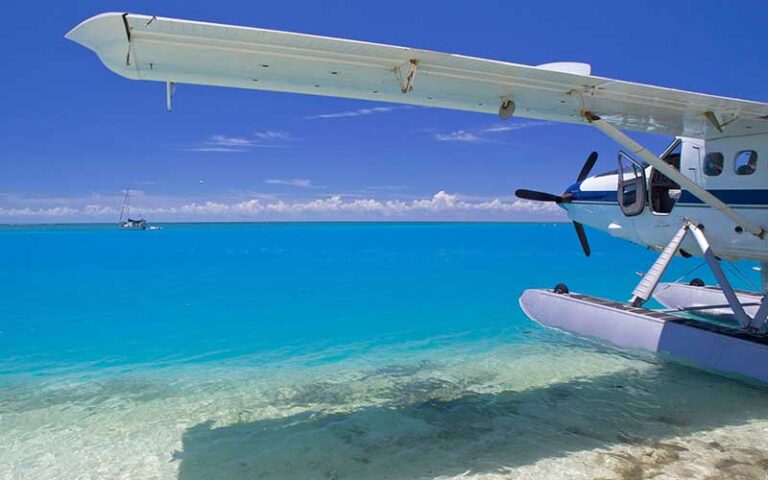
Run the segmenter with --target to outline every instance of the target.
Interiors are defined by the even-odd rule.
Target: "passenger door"
[[[624,152],[619,152],[618,157],[618,185],[617,196],[619,205],[625,216],[634,216],[640,214],[644,209],[646,201],[646,183],[645,170],[642,165]]]

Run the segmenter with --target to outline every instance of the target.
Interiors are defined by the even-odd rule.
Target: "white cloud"
[[[495,140],[490,134],[494,134],[524,129],[536,127],[552,125],[552,122],[538,121],[522,121],[516,122],[510,121],[509,123],[499,124],[468,130],[460,130],[444,133],[436,133],[432,135],[435,141],[448,141],[470,143],[477,143],[490,142]]]
[[[308,188],[313,186],[311,181],[307,179],[267,179],[263,183],[274,185],[281,185],[297,187]]]
[[[261,140],[266,142],[283,141],[288,141],[292,139],[291,135],[284,131],[270,130],[260,132],[255,132],[253,136]]]
[[[212,135],[206,140],[199,145],[186,148],[182,150],[194,152],[247,152],[254,148],[281,148],[286,147],[285,143],[293,139],[288,132],[277,130],[266,130],[268,131],[254,132],[253,137],[244,137],[230,136],[219,134]]]
[[[155,203],[150,197],[132,205],[132,214],[141,215],[152,221],[195,220],[281,220],[364,219],[368,220],[385,219],[459,219],[466,220],[489,219],[503,220],[520,219],[538,219],[555,220],[566,219],[563,210],[551,203],[515,199],[510,201],[494,198],[482,200],[470,200],[460,195],[440,191],[430,197],[407,200],[380,200],[372,198],[349,198],[339,195],[311,199],[290,201],[265,198],[252,198],[236,201],[219,201],[191,202],[171,204],[167,198],[163,199],[165,205],[142,207],[141,203],[146,205]],[[0,220],[17,219],[14,221],[112,221],[119,213],[116,197],[113,205],[87,203],[80,207],[68,206],[53,206],[36,208],[24,207],[0,207]]]
[[[475,143],[484,141],[486,140],[476,134],[463,130],[453,131],[455,132],[441,133],[436,133],[433,138],[438,141],[453,141],[471,143]]]
[[[480,130],[483,133],[494,133],[511,131],[536,127],[553,125],[553,122],[543,121],[522,121],[518,122],[512,122],[493,125]]]
[[[300,200],[283,200],[262,196],[230,201],[186,201],[165,197],[139,196],[132,206],[131,213],[155,222],[180,220],[195,221],[323,220],[328,219],[355,220],[520,220],[564,220],[564,211],[551,203],[514,199],[472,197],[453,194],[441,190],[430,197],[407,200],[346,197],[339,195]],[[0,207],[0,222],[64,222],[114,221],[119,214],[120,197],[100,198],[111,203],[93,203],[94,197],[88,197],[77,207],[74,202],[60,205],[41,205],[42,199],[38,198],[31,202],[32,206],[10,206]],[[16,196],[15,201],[23,200]]]
[[[409,106],[393,106],[389,107],[380,107],[364,108],[355,110],[332,113],[320,114],[303,117],[306,119],[325,119],[336,118],[355,117],[367,115],[371,115],[381,113],[385,113],[400,109],[409,109]]]
[[[70,217],[82,212],[80,210],[68,207],[57,207],[33,209],[28,207],[20,208],[8,208],[0,207],[0,217],[20,217],[24,218],[29,217],[49,217],[53,218],[66,217]]]
[[[218,147],[191,147],[189,148],[185,148],[184,151],[195,152],[245,152],[250,150],[242,148]]]
[[[107,216],[105,215],[113,216],[119,213],[118,209],[110,206],[98,205],[93,205],[89,204],[84,206],[82,210],[85,215],[90,216]]]
[[[254,145],[253,140],[245,138],[239,137],[234,137],[217,134],[218,135],[212,135],[207,143],[210,145],[228,147],[249,147]]]

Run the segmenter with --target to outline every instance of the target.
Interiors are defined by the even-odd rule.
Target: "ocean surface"
[[[566,283],[574,290],[624,300],[656,255],[590,229],[593,257],[584,259],[572,227],[568,224],[179,224],[154,231],[124,231],[112,226],[0,226],[0,479],[467,479],[768,479],[768,388],[700,371],[649,354],[622,352],[597,343],[543,329],[525,317],[517,303],[522,289]],[[674,280],[702,263],[697,259],[675,260],[666,277]],[[745,286],[759,278],[749,264],[740,264]],[[709,279],[703,266],[694,275]]]

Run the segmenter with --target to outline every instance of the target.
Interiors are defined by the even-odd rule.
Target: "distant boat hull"
[[[120,227],[125,229],[146,230],[148,227],[146,220],[142,219],[137,220],[129,219],[126,221],[118,223]]]

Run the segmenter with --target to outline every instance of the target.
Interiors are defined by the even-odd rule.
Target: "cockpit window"
[[[750,175],[755,172],[757,165],[757,152],[753,150],[744,150],[737,153],[734,160],[734,170],[737,175]]]
[[[724,155],[720,152],[710,152],[705,155],[704,160],[703,171],[706,176],[717,176],[721,174],[723,170],[724,164]]]

